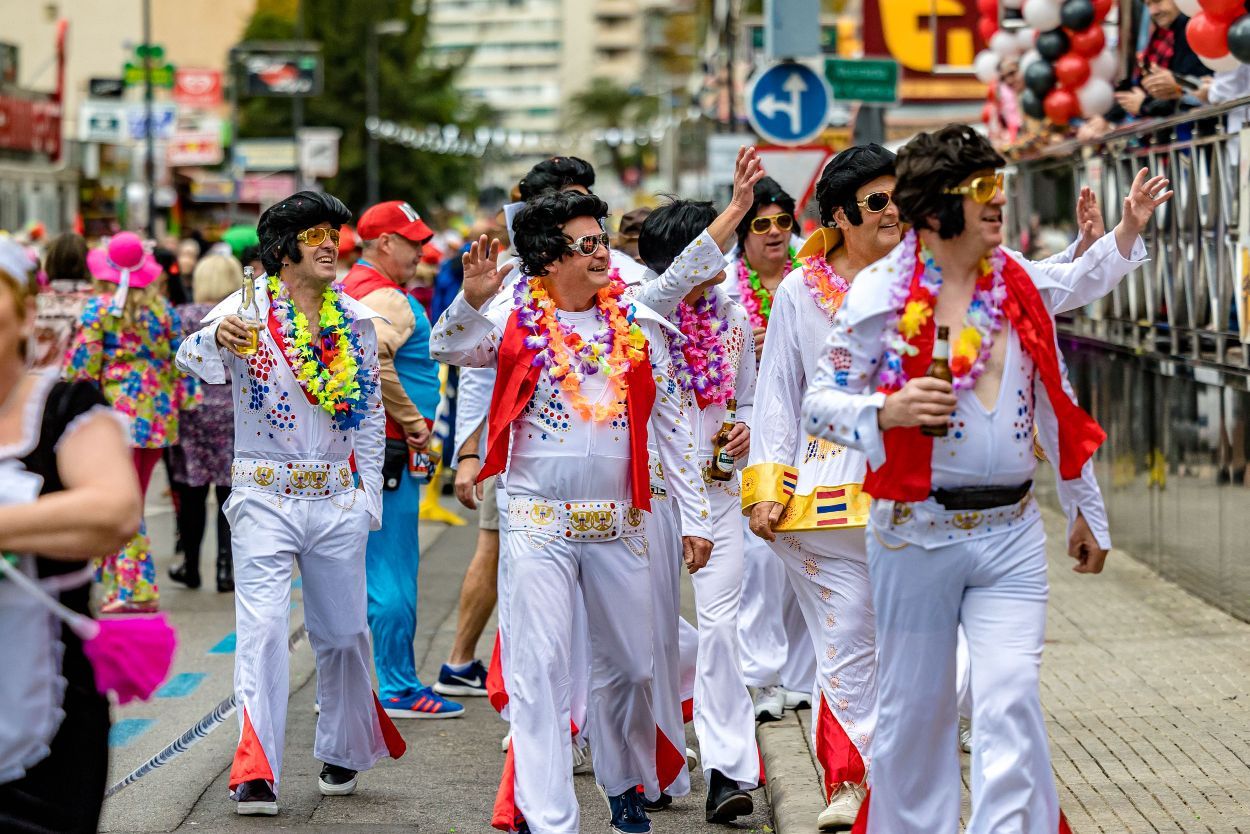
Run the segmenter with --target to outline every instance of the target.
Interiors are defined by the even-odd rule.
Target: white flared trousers
[[[704,774],[715,768],[743,789],[752,789],[759,785],[759,759],[752,702],[743,677],[738,641],[738,623],[744,568],[744,544],[739,490],[736,482],[709,484],[708,494],[712,515],[714,548],[707,565],[692,575],[697,616],[698,644],[694,698],[694,722]]]
[[[289,688],[289,627],[292,575],[297,562],[301,574],[305,626],[316,657],[318,716],[313,755],[320,761],[359,771],[368,770],[387,753],[371,679],[371,652],[367,614],[365,551],[369,522],[364,499],[355,493],[319,499],[284,499],[244,488],[234,490],[224,509],[232,530],[237,634],[234,681],[242,734],[234,768],[244,782],[267,763],[276,789],[280,779]],[[263,752],[264,762],[257,758],[256,741]]]
[[[653,688],[653,705],[657,729],[667,742],[656,740],[666,748],[657,755],[655,777],[643,783],[646,795],[653,800],[662,792],[678,797],[690,794],[689,772],[685,764],[685,728],[683,716],[683,679],[687,673],[682,664],[682,620],[680,615],[681,575],[684,570],[679,529],[671,499],[665,496],[653,496],[651,513],[647,528],[650,551],[650,569],[654,597],[653,608],[654,679]],[[689,674],[693,675],[695,655],[691,650]]]
[[[579,831],[578,805],[572,779],[571,703],[578,674],[574,657],[578,596],[584,601],[591,656],[589,713],[596,779],[610,795],[617,795],[653,779],[656,724],[652,704],[653,654],[652,631],[652,587],[646,538],[636,536],[605,542],[577,542],[520,530],[500,531],[508,540],[508,663],[506,675],[515,769],[515,802],[534,834],[574,834]]]
[[[971,769],[972,814],[966,830],[970,834],[1053,834],[1059,828],[1059,810],[1040,698],[1039,683],[1048,590],[1044,530],[1039,516],[1030,521],[984,537],[928,549],[904,541],[887,532],[868,534],[868,554],[876,612],[879,665],[879,725],[873,747],[869,831],[873,834],[956,834],[959,830],[961,781],[957,734],[956,629],[962,623],[969,654],[974,735]]]
[[[816,664],[802,610],[784,567],[767,543],[750,532],[748,518],[742,517],[745,566],[738,630],[741,659],[745,682],[752,687],[781,686],[790,690],[810,693],[815,686]]]

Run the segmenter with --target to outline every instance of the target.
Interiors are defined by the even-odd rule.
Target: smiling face
[[[835,210],[834,218],[843,235],[848,252],[867,262],[874,262],[884,256],[901,241],[901,228],[898,209],[891,198],[889,205],[881,212],[871,212],[862,204],[858,206],[862,221],[859,225],[852,225],[843,208]],[[892,175],[885,175],[867,182],[856,191],[854,199],[858,202],[865,201],[870,195],[878,193],[892,194],[896,185],[896,178]]]
[[[598,246],[593,254],[588,256],[577,252],[568,252],[549,266],[543,278],[558,307],[568,310],[588,309],[597,291],[609,285],[610,254],[606,247]],[[594,217],[583,216],[573,218],[561,227],[564,234],[571,242],[584,236],[601,234],[602,230],[598,221]]]
[[[284,277],[303,278],[326,284],[331,283],[336,277],[338,250],[337,244],[327,235],[317,246],[312,246],[301,241],[297,242],[302,258],[298,264],[285,263],[283,267]],[[328,222],[323,222],[311,228],[328,229],[335,228]]]
[[[748,263],[754,266],[775,265],[783,261],[788,255],[791,232],[781,230],[774,221],[765,234],[757,234],[753,231],[748,232],[744,241],[744,249]],[[783,208],[775,204],[769,204],[760,208],[756,218],[774,218],[787,214]]]
[[[962,200],[965,228],[962,238],[967,241],[969,246],[975,245],[987,252],[1003,244],[1003,210],[1006,203],[1005,193],[1000,188],[989,202],[981,204],[970,195],[963,195]],[[966,186],[979,177],[994,177],[996,172],[992,169],[984,169],[973,174],[960,183],[960,186]]]

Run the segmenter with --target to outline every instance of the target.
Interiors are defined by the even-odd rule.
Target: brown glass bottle
[[[949,328],[945,326],[938,326],[931,363],[925,375],[953,383],[953,375],[949,366],[950,347],[949,342]],[[945,437],[948,432],[948,422],[935,426],[922,426],[921,430],[924,435],[935,437]]]
[[[736,424],[736,400],[730,399],[727,403],[727,409],[725,419],[713,442],[712,457],[707,471],[709,479],[724,482],[730,481],[733,477],[735,468],[735,459],[724,450],[729,441],[729,436]]]

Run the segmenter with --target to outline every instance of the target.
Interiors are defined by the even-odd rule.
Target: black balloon
[[[1052,64],[1043,59],[1031,61],[1026,67],[1024,73],[1024,82],[1027,89],[1035,94],[1039,99],[1043,99],[1053,89],[1056,82],[1056,75]]]
[[[1030,117],[1036,119],[1041,119],[1045,118],[1045,111],[1043,102],[1043,98],[1035,93],[1030,89],[1026,89],[1021,95],[1019,100],[1022,110]]]
[[[1246,14],[1233,22],[1228,31],[1228,44],[1230,52],[1237,60],[1244,64],[1250,63],[1250,14]]]
[[[1096,12],[1091,0],[1068,0],[1061,6],[1061,22],[1063,26],[1070,30],[1079,32],[1085,30],[1094,23]]]
[[[1039,34],[1036,43],[1036,48],[1043,58],[1053,63],[1069,51],[1070,47],[1070,39],[1061,28]]]

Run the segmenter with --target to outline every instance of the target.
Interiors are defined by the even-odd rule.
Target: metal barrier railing
[[[1036,217],[1044,223],[1072,223],[1072,208],[1078,188],[1087,184],[1096,191],[1110,229],[1118,222],[1126,192],[1140,167],[1169,176],[1176,197],[1160,209],[1145,236],[1150,262],[1132,273],[1113,293],[1063,321],[1063,330],[1077,336],[1164,361],[1176,361],[1242,376],[1250,372],[1250,353],[1240,340],[1239,303],[1243,271],[1238,232],[1242,197],[1238,162],[1240,136],[1224,132],[1225,113],[1250,104],[1250,96],[1227,103],[1118,129],[1095,142],[1066,142],[1048,147],[1037,156],[1016,162],[1010,169],[1008,228],[1013,241],[1020,243]]]

